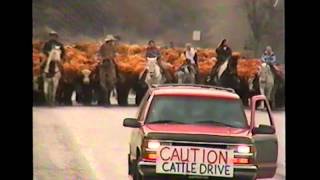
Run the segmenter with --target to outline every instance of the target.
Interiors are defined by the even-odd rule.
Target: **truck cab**
[[[219,87],[202,85],[172,85],[171,84],[154,86],[148,90],[142,101],[136,118],[126,118],[123,123],[123,126],[133,128],[129,144],[128,165],[129,173],[135,180],[146,179],[241,179],[251,180],[258,178],[269,178],[274,176],[277,168],[278,144],[276,132],[270,107],[265,97],[261,95],[252,97],[251,102],[251,115],[248,120],[243,105],[238,95],[231,89]],[[256,103],[263,100],[267,109],[269,125],[260,125],[257,127],[255,122],[256,112]]]

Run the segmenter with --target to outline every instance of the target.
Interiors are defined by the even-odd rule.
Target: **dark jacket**
[[[216,48],[217,58],[218,61],[225,61],[226,59],[231,57],[232,55],[232,51],[230,47],[223,45],[225,46],[218,46],[220,47]]]
[[[109,43],[105,43],[100,47],[99,51],[99,55],[103,58],[101,59],[114,59],[116,54],[116,50],[114,46]]]
[[[63,58],[65,54],[65,52],[64,45],[61,43],[55,40],[48,40],[50,41],[46,42],[42,50],[42,51],[47,57],[49,56],[49,52],[51,51],[54,46],[59,46],[61,50],[61,58]]]
[[[160,57],[160,53],[159,49],[150,47],[148,47],[146,51],[146,57],[154,58],[155,57],[159,58]]]
[[[225,45],[220,45],[218,46],[220,47],[216,48],[217,58],[217,62],[213,67],[210,74],[211,78],[214,78],[217,74],[217,72],[220,67],[227,59],[232,57],[232,52],[231,48]],[[232,63],[236,63],[238,62],[233,62],[231,63],[229,63],[228,68],[235,67],[233,66],[230,67],[230,64],[234,65]]]

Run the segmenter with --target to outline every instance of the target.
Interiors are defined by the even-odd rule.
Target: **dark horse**
[[[118,72],[116,64],[113,59],[104,59],[100,65],[99,65],[97,70],[99,82],[98,91],[97,90],[98,105],[110,105],[110,96],[113,89],[116,88],[116,87]]]
[[[139,106],[141,101],[143,98],[145,94],[149,88],[149,87],[145,80],[148,72],[147,71],[149,70],[147,70],[143,72],[141,77],[138,77],[138,79],[134,86],[134,89],[136,93],[136,100],[135,104]]]
[[[218,72],[216,74],[214,71],[214,66],[210,74],[208,79],[207,84],[212,85],[224,87],[233,89],[238,93],[240,89],[240,80],[237,74],[237,69],[238,57],[231,56],[233,57],[226,59],[216,71]]]
[[[274,108],[281,108],[285,106],[285,78],[284,71],[283,71],[278,67],[282,65],[270,65],[271,70],[273,73],[275,78],[274,79],[274,86],[272,90],[272,94],[274,97],[274,102],[270,105]]]

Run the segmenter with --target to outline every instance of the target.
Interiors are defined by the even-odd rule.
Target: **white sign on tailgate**
[[[204,176],[231,177],[233,177],[233,159],[234,157],[233,150],[218,149],[210,148],[206,148],[186,146],[161,146],[157,151],[156,169],[156,173],[169,174],[174,174]]]

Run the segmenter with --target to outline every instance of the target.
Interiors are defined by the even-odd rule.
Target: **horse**
[[[149,87],[145,80],[148,72],[147,70],[146,70],[142,72],[137,79],[136,83],[134,85],[133,89],[136,93],[136,102],[135,100],[136,105],[140,105],[140,103],[142,100]]]
[[[237,74],[237,67],[238,57],[233,57],[232,55],[232,57],[225,60],[217,70],[217,73],[216,73],[212,70],[207,81],[207,84],[219,86],[227,88],[231,88],[235,90],[238,94],[238,92],[240,88],[240,80]],[[215,67],[211,68],[214,69]]]
[[[116,64],[113,59],[105,59],[99,66],[97,70],[98,75],[99,79],[99,89],[97,93],[98,97],[98,105],[110,105],[110,97],[112,92],[116,86],[116,85],[118,81],[118,72]]]
[[[189,83],[194,84],[195,82],[196,69],[195,68],[193,65],[184,65],[176,72],[176,76],[178,80],[178,84],[185,84]]]
[[[145,80],[149,87],[150,87],[154,84],[161,84],[163,81],[163,76],[162,76],[160,68],[157,62],[157,57],[153,58],[151,58],[147,57],[147,65],[146,70],[147,72]]]
[[[276,89],[274,89],[275,81],[275,77],[274,73],[273,73],[270,65],[266,63],[262,63],[258,70],[256,77],[249,79],[249,87],[250,91],[254,91],[254,86],[259,87],[259,93],[266,96],[267,99],[270,103],[271,107],[274,107],[275,101],[275,94],[272,92]],[[261,103],[259,107],[257,108],[264,109],[264,103]]]
[[[252,97],[256,95],[260,95],[261,94],[260,90],[259,75],[257,72],[254,76],[249,77],[247,81],[246,80],[247,84],[247,98],[249,101],[247,105],[250,105],[251,101],[250,103],[251,96]],[[257,105],[260,104],[262,103],[258,103]]]
[[[60,78],[61,78],[61,70],[59,66],[59,64],[61,60],[61,50],[59,46],[55,46],[50,52],[45,64],[43,78],[44,76],[44,91],[46,102],[50,105],[54,105],[56,101],[56,94]]]
[[[271,71],[273,72],[274,78],[274,85],[272,90],[271,97],[274,97],[274,101],[272,102],[271,103],[271,107],[275,108],[282,107],[286,104],[284,104],[285,92],[285,86],[284,88],[285,82],[285,74],[284,69],[281,68],[282,65],[278,64],[279,65],[270,65]]]
[[[249,100],[252,96],[260,94],[255,92],[257,91],[252,90],[256,87],[251,87],[252,89],[251,91],[249,86],[250,86],[249,82],[252,81],[253,81],[253,77],[249,78],[245,77],[239,77],[240,81],[239,89],[236,91],[240,98],[241,98],[243,106],[249,106]]]
[[[45,103],[45,99],[43,91],[43,77],[41,76],[36,76],[34,77],[33,78],[33,105],[37,106],[38,105],[44,105]]]

